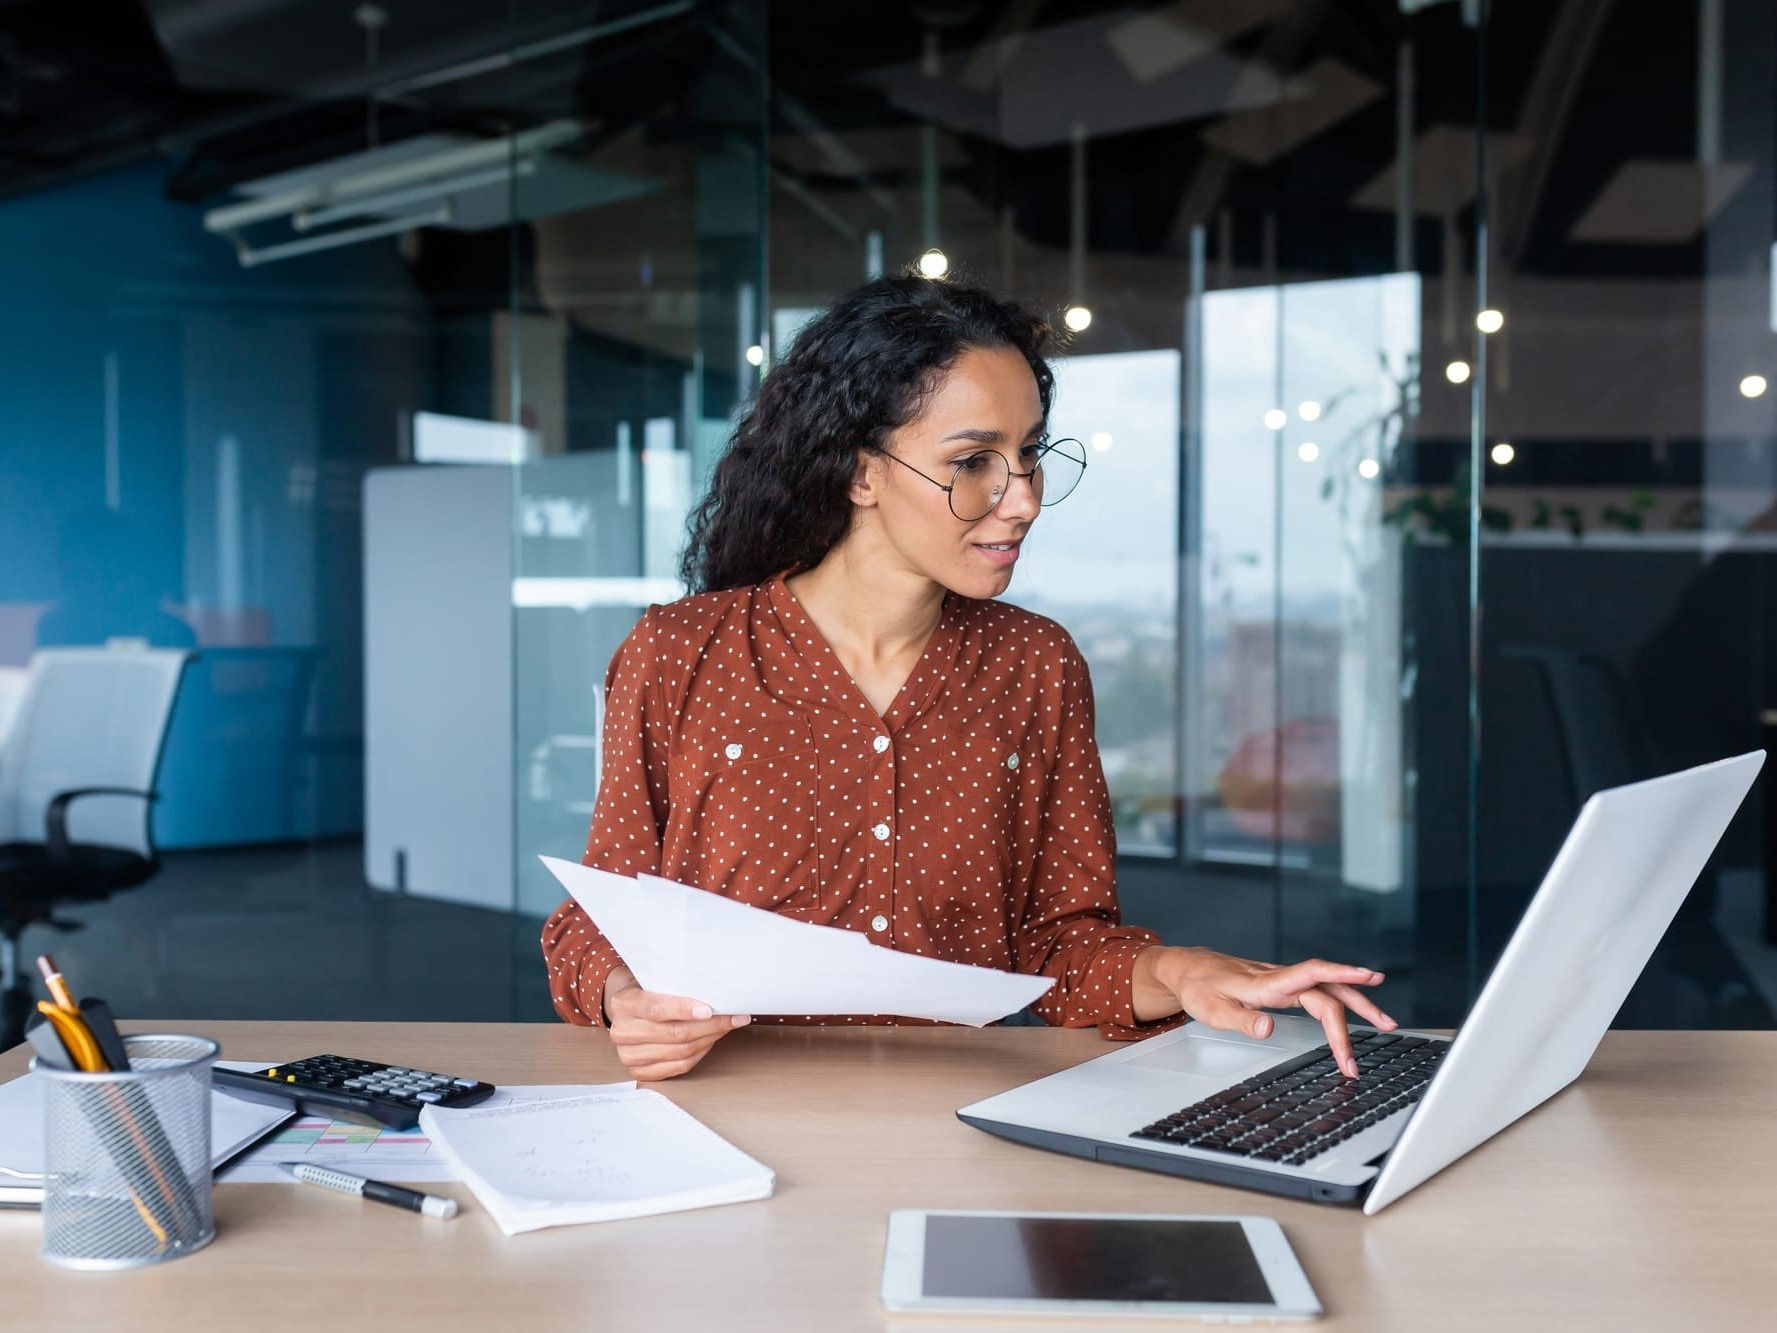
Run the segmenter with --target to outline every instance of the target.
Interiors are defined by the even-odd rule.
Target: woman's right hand
[[[604,1010],[618,1057],[637,1081],[661,1080],[681,1075],[693,1068],[724,1035],[750,1022],[750,1015],[714,1015],[710,1006],[691,999],[645,991],[627,967],[618,967],[609,974],[604,989]]]

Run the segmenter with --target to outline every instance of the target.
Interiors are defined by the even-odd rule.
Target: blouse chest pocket
[[[750,726],[737,726],[681,735],[675,747],[671,769],[672,797],[696,799],[713,787],[740,784],[764,790],[793,789],[800,782],[812,795],[815,758],[811,729],[806,721],[786,718]]]
[[[776,719],[755,725],[682,731],[673,749],[669,777],[669,818],[663,851],[665,863],[673,866],[690,882],[756,907],[790,908],[819,893],[820,875],[816,838],[817,760],[810,725],[799,719]]]
[[[1025,794],[1041,784],[1045,764],[1035,737],[1009,738],[982,727],[949,727],[945,747],[948,761],[938,766],[955,806],[970,811],[983,830],[994,830],[999,843],[1009,849],[1015,840],[1020,811]]]

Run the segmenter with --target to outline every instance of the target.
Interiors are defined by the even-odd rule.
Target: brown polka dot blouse
[[[1100,1024],[1108,1037],[1142,1036],[1161,1025],[1136,1025],[1131,1006],[1131,970],[1138,951],[1159,941],[1150,931],[1118,925],[1112,816],[1094,736],[1092,688],[1084,661],[1068,633],[1046,618],[1004,603],[947,596],[930,642],[885,716],[878,715],[780,577],[754,587],[695,596],[647,609],[608,669],[603,771],[583,863],[619,873],[651,872],[799,919],[859,931],[875,944],[944,960],[1056,977],[1035,1008],[1052,1025]],[[599,1023],[604,982],[621,959],[571,899],[550,916],[541,935],[554,1007],[569,1023]],[[910,1023],[911,1019],[807,1016],[760,1017],[761,1022]]]

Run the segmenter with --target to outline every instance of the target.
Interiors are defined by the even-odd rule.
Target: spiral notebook
[[[506,1236],[551,1226],[622,1219],[765,1198],[774,1191],[774,1172],[723,1139],[663,1095],[648,1090],[632,1089],[565,1099],[456,1110],[425,1107],[419,1123],[453,1165]]]

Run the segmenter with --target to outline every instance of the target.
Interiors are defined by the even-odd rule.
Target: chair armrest
[[[70,850],[66,824],[68,807],[79,798],[95,795],[133,796],[151,803],[159,799],[156,792],[134,789],[102,786],[66,790],[56,794],[49,803],[46,816],[46,842],[51,860],[67,860]],[[150,857],[154,854],[150,840]]]

